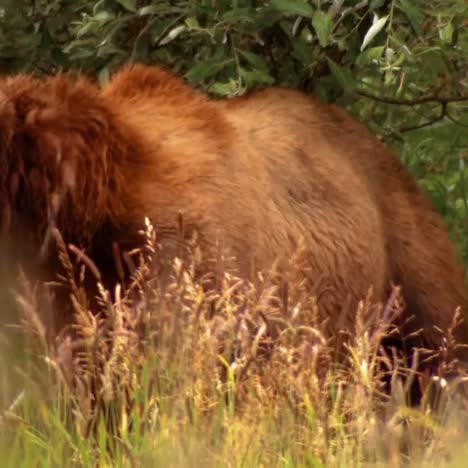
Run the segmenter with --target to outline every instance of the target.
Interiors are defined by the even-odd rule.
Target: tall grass
[[[16,298],[23,315],[22,333],[26,358],[16,359],[2,352],[2,376],[20,375],[18,386],[4,389],[3,395],[9,395],[1,418],[0,459],[3,467],[57,466],[214,466],[284,466],[463,466],[468,450],[468,412],[458,390],[464,376],[447,380],[441,375],[420,375],[401,355],[382,346],[385,338],[399,332],[390,324],[403,308],[397,288],[384,308],[374,305],[370,296],[360,304],[353,322],[339,335],[320,313],[315,298],[296,293],[304,288],[291,277],[283,284],[276,273],[259,278],[255,284],[243,281],[226,271],[215,282],[196,276],[198,253],[173,261],[171,277],[164,284],[151,273],[152,257],[157,254],[155,234],[148,224],[146,249],[140,253],[142,261],[126,291],[117,286],[112,295],[100,286],[100,302],[104,313],[97,317],[88,311],[79,282],[73,285],[76,321],[71,332],[51,341],[47,336],[32,286],[25,285]],[[408,405],[409,389],[417,382],[423,395],[419,408]],[[450,348],[454,346],[449,334],[440,370],[450,365]],[[62,259],[72,281],[73,265],[62,247]]]

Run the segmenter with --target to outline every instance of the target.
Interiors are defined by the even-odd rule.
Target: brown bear
[[[62,74],[40,80],[21,74],[0,80],[0,208],[2,233],[7,252],[15,239],[23,257],[54,273],[57,265],[53,260],[53,230],[57,227],[66,242],[82,247],[96,263],[109,286],[116,280],[112,258],[112,242],[116,242],[123,251],[138,246],[142,241],[139,232],[146,216],[154,226],[164,250],[169,255],[176,252],[179,216],[183,216],[186,236],[197,231],[202,250],[210,257],[220,245],[241,276],[251,278],[259,271],[267,270],[278,257],[289,257],[301,239],[309,275],[323,278],[328,292],[320,296],[319,307],[333,320],[348,303],[350,320],[371,286],[376,301],[386,301],[391,283],[401,285],[406,303],[405,317],[414,316],[408,331],[422,329],[421,344],[436,350],[443,343],[438,329],[447,330],[459,305],[466,314],[468,304],[462,270],[442,221],[405,167],[381,142],[343,110],[297,91],[270,87],[235,99],[212,100],[163,68],[135,65],[120,70],[103,89],[82,77],[73,79]],[[464,324],[458,328],[458,340],[468,344],[468,329]]]

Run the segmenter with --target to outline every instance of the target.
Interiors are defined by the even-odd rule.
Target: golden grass
[[[163,287],[151,273],[151,258],[157,254],[155,234],[148,223],[141,266],[136,271],[126,292],[117,286],[113,299],[101,286],[100,295],[106,318],[89,314],[71,262],[62,245],[62,259],[73,285],[76,319],[72,335],[50,342],[40,317],[34,289],[27,285],[17,299],[24,317],[22,331],[29,357],[18,364],[22,381],[13,394],[10,388],[3,392],[11,396],[2,417],[1,459],[9,466],[366,466],[462,466],[468,451],[467,404],[458,391],[464,376],[447,380],[441,376],[420,376],[401,356],[382,347],[383,339],[397,332],[390,324],[403,307],[397,288],[386,307],[376,307],[369,298],[360,305],[353,325],[340,336],[330,337],[330,324],[321,316],[314,299],[297,293],[302,286],[289,281],[288,288],[277,287],[276,274],[261,278],[254,286],[224,271],[213,288],[206,288],[206,281],[195,274],[199,251],[190,247],[190,261],[174,260],[170,281]],[[418,381],[423,395],[419,408],[408,405],[410,385]],[[444,373],[450,365],[451,348],[455,346],[449,332],[440,371]],[[12,375],[14,359],[4,358],[1,363],[2,375]]]

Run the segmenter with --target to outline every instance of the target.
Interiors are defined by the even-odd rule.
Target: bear
[[[58,229],[65,243],[81,247],[97,265],[105,285],[111,288],[119,279],[113,260],[113,245],[126,252],[142,245],[141,229],[146,217],[154,227],[166,256],[176,255],[180,239],[180,216],[184,223],[183,235],[190,239],[196,232],[205,258],[213,258],[220,249],[241,278],[251,279],[281,258],[288,259],[301,241],[302,259],[311,278],[322,278],[327,291],[318,295],[318,307],[333,323],[346,306],[346,321],[353,323],[357,306],[372,287],[372,297],[381,304],[388,300],[392,284],[400,285],[406,306],[400,323],[408,335],[420,330],[407,344],[408,352],[418,345],[438,351],[444,344],[441,332],[449,329],[457,306],[466,314],[468,307],[463,268],[455,252],[443,222],[426,195],[395,154],[343,109],[296,90],[269,86],[231,99],[212,99],[163,67],[134,64],[122,67],[103,88],[84,76],[73,77],[60,73],[42,79],[22,74],[0,80],[0,205],[3,251],[29,264],[44,277],[52,278],[59,268],[53,231]],[[468,344],[468,325],[462,324],[456,328],[456,339],[463,344]],[[58,329],[71,318],[65,308],[58,308]],[[467,363],[466,351],[459,351],[459,362]]]

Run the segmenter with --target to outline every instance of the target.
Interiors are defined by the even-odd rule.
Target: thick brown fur
[[[183,216],[188,235],[197,230],[206,256],[213,255],[220,244],[228,257],[233,256],[240,276],[251,277],[256,271],[268,269],[278,257],[288,257],[302,238],[308,275],[323,278],[328,292],[320,297],[319,305],[333,320],[347,303],[352,311],[372,286],[375,300],[385,302],[391,282],[401,285],[407,303],[406,316],[415,315],[408,332],[422,328],[422,344],[436,349],[442,344],[438,329],[447,330],[457,305],[467,311],[467,299],[462,270],[442,222],[425,195],[399,160],[375,137],[341,109],[294,90],[270,88],[231,100],[211,100],[162,68],[135,65],[121,69],[103,89],[83,78],[73,79],[61,74],[41,80],[22,75],[0,80],[0,208],[4,238],[27,239],[30,250],[27,258],[49,258],[52,228],[58,228],[66,241],[85,248],[109,282],[113,281],[111,242],[116,241],[123,250],[138,246],[143,219],[148,216],[168,253],[177,243],[179,213]],[[467,327],[460,326],[458,338],[468,344]]]

